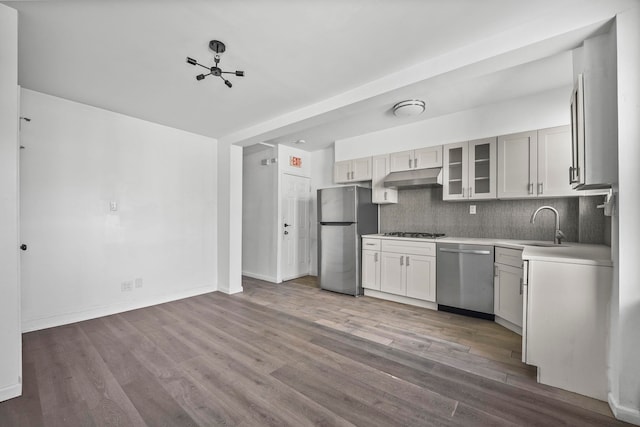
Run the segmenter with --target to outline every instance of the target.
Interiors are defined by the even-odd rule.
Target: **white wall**
[[[318,258],[317,245],[318,245],[317,228],[317,189],[336,186],[333,181],[334,153],[334,147],[332,146],[323,150],[312,152],[311,185],[311,196],[310,217],[311,221],[310,238],[310,252],[311,256],[310,275],[318,275],[318,266],[317,262]]]
[[[0,187],[0,401],[18,396],[22,393],[21,380],[21,352],[19,274],[19,263],[18,185],[18,106],[19,100],[17,68],[18,43],[17,12],[13,9],[0,4]]]
[[[463,141],[569,124],[570,120],[568,107],[567,107],[572,87],[567,87],[541,93],[531,96],[472,109],[371,133],[335,141],[335,160],[339,161],[424,147]]]
[[[612,321],[610,339],[610,381],[611,391],[609,397],[610,404],[617,418],[640,425],[640,334],[638,330],[640,323],[640,267],[637,262],[640,257],[640,222],[637,215],[640,210],[640,198],[637,191],[640,180],[640,120],[640,82],[637,78],[640,74],[640,6],[618,15],[617,20],[618,93],[618,188],[614,188],[618,195],[618,215],[612,218],[612,252],[614,264],[614,286],[612,302]]]
[[[31,118],[31,122],[22,126],[22,142],[27,148],[21,152],[22,237],[29,247],[22,260],[22,290],[23,330],[33,330],[216,290],[217,237],[216,140],[32,91],[22,90],[21,115]],[[121,292],[121,283],[141,278],[143,287]],[[110,202],[117,202],[117,211],[110,211]]]
[[[276,242],[278,222],[278,162],[267,165],[261,165],[262,160],[277,159],[277,148],[264,147],[261,151],[245,153],[243,161],[243,190],[242,239],[243,243],[242,262],[242,273],[248,276],[276,283],[277,279],[277,246]]]
[[[217,170],[218,186],[218,218],[217,222],[218,238],[218,287],[220,291],[230,294],[242,292],[242,191],[242,147],[219,143],[218,148]]]

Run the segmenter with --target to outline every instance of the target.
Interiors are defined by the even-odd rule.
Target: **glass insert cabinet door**
[[[468,141],[462,143],[450,144],[445,146],[443,160],[444,167],[443,176],[443,200],[449,200],[464,199],[468,198]]]
[[[496,137],[453,144],[444,146],[443,200],[490,199],[496,197]]]

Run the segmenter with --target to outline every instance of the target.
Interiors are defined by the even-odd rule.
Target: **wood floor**
[[[520,362],[520,337],[495,323],[363,297],[355,298],[319,290],[312,277],[275,285],[245,277],[244,293],[231,296],[213,293],[80,323],[24,334],[24,396],[0,404],[0,426],[91,426],[95,425],[152,426],[230,425],[243,426],[408,426],[453,425],[602,426],[625,425],[613,419],[605,403],[535,383],[535,370]]]

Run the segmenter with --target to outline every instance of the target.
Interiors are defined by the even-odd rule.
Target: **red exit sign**
[[[290,156],[290,166],[300,168],[302,167],[302,158],[293,156]]]

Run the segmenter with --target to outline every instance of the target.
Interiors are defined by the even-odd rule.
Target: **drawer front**
[[[431,242],[418,242],[414,241],[392,240],[382,240],[382,252],[389,252],[405,254],[410,254],[430,256],[435,256],[436,252],[436,244]]]
[[[362,249],[365,250],[380,250],[381,248],[381,240],[379,239],[367,238],[363,238]]]
[[[523,250],[495,247],[495,262],[497,263],[506,265],[518,268],[523,268],[522,251]]]

